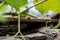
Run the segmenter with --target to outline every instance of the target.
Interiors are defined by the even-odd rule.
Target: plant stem
[[[20,29],[20,14],[18,14],[18,32]]]
[[[20,16],[19,12],[17,12],[18,14],[18,34],[19,32],[23,40],[25,40],[25,39],[22,33],[21,32],[20,21]]]
[[[30,9],[34,7],[47,1],[48,0],[44,0],[40,2],[38,2],[38,3],[34,5],[29,8],[28,8],[25,10],[21,12],[21,13]]]
[[[58,29],[60,26],[60,17],[59,15],[59,20],[57,25],[55,26],[54,27],[51,23],[51,28],[54,29]]]

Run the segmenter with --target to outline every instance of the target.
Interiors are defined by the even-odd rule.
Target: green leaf
[[[7,7],[7,5],[3,4],[5,5],[0,6],[0,12],[3,12],[1,13],[5,12],[5,11]]]
[[[59,4],[60,1],[58,0],[50,0],[48,1],[49,5],[49,10],[51,10],[55,12],[56,13],[60,13],[60,6],[59,8],[60,2]]]
[[[17,9],[18,11],[20,7],[25,5],[26,3],[27,5],[27,0],[1,0],[8,4]]]
[[[50,10],[51,10],[56,13],[60,13],[60,2],[59,4],[60,1],[58,0],[47,0],[47,1],[43,3],[36,6],[36,9],[42,13],[46,13]],[[34,2],[35,4],[43,0],[34,0]]]

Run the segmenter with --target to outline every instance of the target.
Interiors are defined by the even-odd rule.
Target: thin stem
[[[46,27],[48,27],[48,23],[52,22],[50,21],[52,20],[46,22]]]
[[[20,14],[18,14],[18,31],[20,31]]]
[[[18,34],[19,32],[23,40],[25,40],[25,39],[22,33],[21,34],[21,30],[20,27],[21,29],[20,24],[20,14],[18,12]]]
[[[57,29],[60,27],[60,17],[59,15],[59,20],[57,25],[55,26],[51,25],[53,24],[49,25],[52,27],[50,28]]]

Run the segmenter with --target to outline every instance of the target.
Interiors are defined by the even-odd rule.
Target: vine
[[[60,26],[60,17],[59,15],[59,20],[57,25],[55,26],[52,25],[54,24],[50,24],[50,27],[53,29],[58,29]]]
[[[7,35],[9,36],[7,36],[9,40],[10,37],[12,38],[13,37],[14,38],[19,34],[20,34],[23,40],[25,40],[24,36],[23,35],[20,30],[20,15],[21,13],[26,11],[42,3],[46,1],[47,0],[43,0],[45,1],[40,2],[29,8],[28,8],[25,10],[19,13],[19,11],[16,11],[18,15],[18,31],[15,35],[11,37],[11,36]]]
[[[25,10],[19,13],[19,11],[16,11],[16,12],[18,15],[18,31],[14,36],[10,36],[8,33],[7,36],[8,40],[10,40],[10,38],[14,38],[19,34],[20,34],[23,40],[26,40],[22,33],[21,32],[20,21],[20,14],[34,7],[47,1],[48,0],[44,0],[36,4],[29,8],[28,8]],[[60,18],[58,24],[54,27],[53,26],[51,23],[51,28],[54,28],[54,29],[59,27],[60,25]],[[47,23],[51,22],[51,18],[49,22],[48,20],[46,23],[46,27],[47,27]],[[11,12],[11,14],[12,14],[12,13]],[[13,19],[13,16],[12,17]]]

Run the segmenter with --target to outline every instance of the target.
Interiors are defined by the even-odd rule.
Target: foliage
[[[18,14],[18,32],[13,36],[13,38],[16,37],[18,34],[21,34],[22,37],[23,38],[23,40],[25,40],[24,36],[22,34],[20,30],[20,17],[25,17],[27,14],[26,14],[28,10],[25,11],[23,11],[19,13],[19,9],[20,9],[20,7],[24,6],[25,5],[27,4],[27,0],[0,0],[0,4],[2,2],[6,3],[3,6],[0,7],[0,11],[5,11],[6,8],[8,3],[8,5],[12,6],[14,8],[16,9],[16,12]],[[59,0],[49,0],[45,2],[36,6],[37,10],[38,10],[43,13],[45,12],[45,13],[48,12],[50,10],[54,11],[55,13],[60,13],[60,9],[59,9]],[[3,19],[6,19],[3,17],[3,15],[0,15],[0,21],[5,21],[5,20],[3,20]],[[34,3],[37,3],[43,0],[34,0]],[[56,25],[59,25],[60,23]],[[58,27],[58,26],[55,26]],[[21,14],[21,16],[20,15]],[[4,18],[2,19],[2,18]],[[12,37],[11,37],[12,38]]]
[[[36,6],[36,9],[40,11],[42,13],[46,13],[50,10],[51,10],[56,13],[60,13],[60,0],[47,0],[47,1],[43,3]],[[43,0],[34,0],[34,2],[35,4],[42,1]]]
[[[5,11],[7,7],[6,3],[5,5],[4,3],[1,7],[0,5],[0,12],[3,12],[1,13],[5,12]]]
[[[26,3],[27,5],[27,0],[22,0],[24,1],[20,0],[0,0],[3,1],[8,4],[17,9],[18,11],[20,7],[25,5]]]
[[[36,6],[36,9],[40,11],[39,12],[43,13],[47,13],[50,9],[51,10],[56,13],[58,13],[56,14],[60,13],[60,4],[59,6],[60,2],[59,0],[47,0],[47,1],[43,3]],[[20,8],[21,7],[26,5],[27,4],[27,0],[0,0],[0,3],[4,2],[5,4],[4,3],[1,7],[0,5],[0,10],[1,12],[5,11],[5,10],[7,6],[7,4],[12,6],[13,7],[18,11]],[[29,11],[27,10],[23,12],[22,12],[20,17],[25,17],[27,15],[27,11]],[[34,2],[35,4],[42,1],[43,0],[34,0]]]
[[[4,2],[4,5],[3,3],[1,7],[0,5],[0,12],[2,12],[2,13],[6,10],[7,6],[7,4],[12,6],[13,7],[17,10],[19,10],[21,6],[25,6],[23,5],[27,4],[27,0],[21,1],[23,0],[17,0],[19,1],[15,0],[0,0],[0,3]],[[25,16],[27,15],[23,13]],[[24,16],[22,15],[21,15],[22,17]],[[2,17],[1,15],[2,19],[4,18]],[[0,19],[0,21],[1,21],[1,20]]]

